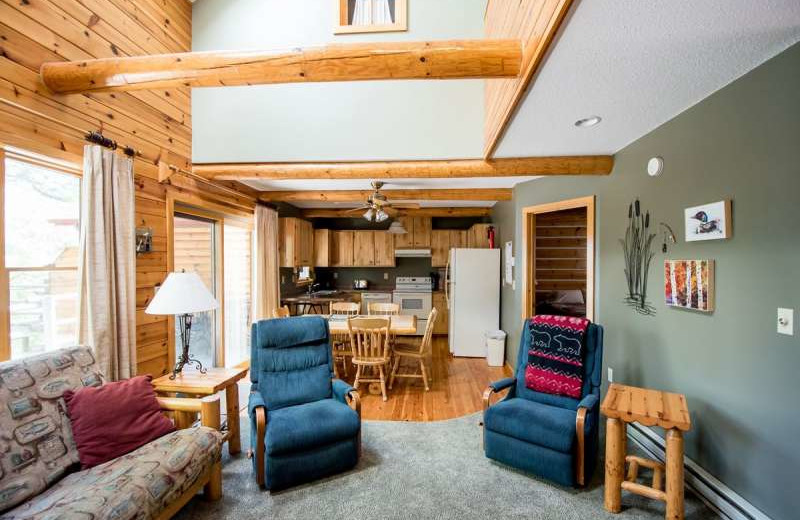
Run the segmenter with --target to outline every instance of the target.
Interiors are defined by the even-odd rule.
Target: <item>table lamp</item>
[[[180,358],[173,369],[170,379],[175,379],[176,375],[181,372],[185,365],[196,365],[201,374],[207,372],[200,361],[191,357],[189,353],[191,328],[193,313],[203,312],[219,308],[219,304],[195,272],[170,272],[167,277],[145,310],[145,314],[160,315],[175,315],[179,321],[182,347],[182,352]]]

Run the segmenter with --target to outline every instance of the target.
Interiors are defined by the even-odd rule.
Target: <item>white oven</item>
[[[417,326],[416,335],[420,336],[423,335],[427,324],[427,319],[432,307],[432,296],[431,279],[428,277],[398,277],[396,280],[396,289],[392,294],[392,302],[398,304],[400,308],[400,314],[405,315],[414,315],[417,319]]]

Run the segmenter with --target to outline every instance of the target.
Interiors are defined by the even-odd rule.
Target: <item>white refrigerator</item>
[[[449,316],[449,333],[448,338],[450,351],[454,356],[473,357],[486,357],[487,353],[485,333],[499,329],[500,279],[500,249],[465,249],[455,248],[450,250],[450,254],[446,272],[446,292]]]

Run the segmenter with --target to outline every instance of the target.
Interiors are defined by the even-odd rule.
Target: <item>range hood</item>
[[[423,258],[432,256],[431,249],[395,249],[395,257],[401,258],[406,257]]]

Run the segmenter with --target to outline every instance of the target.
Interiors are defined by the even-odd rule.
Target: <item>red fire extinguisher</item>
[[[487,236],[489,244],[489,248],[491,248],[491,249],[495,248],[495,229],[493,226],[489,226],[487,230]]]

